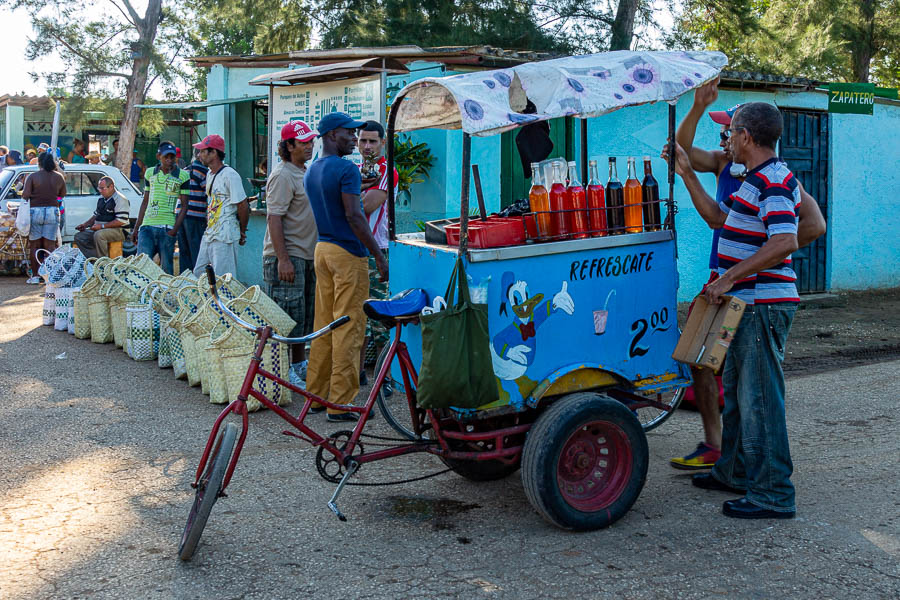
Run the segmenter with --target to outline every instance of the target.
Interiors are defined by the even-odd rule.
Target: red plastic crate
[[[474,248],[489,248],[520,245],[525,244],[525,231],[522,218],[511,218],[489,217],[487,221],[483,221],[475,219],[469,221],[468,225],[470,246]],[[459,244],[459,234],[460,228],[459,224],[450,224],[445,227],[447,235],[447,244],[453,246]]]

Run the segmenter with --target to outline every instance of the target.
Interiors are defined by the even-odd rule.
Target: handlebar
[[[216,276],[212,265],[206,265],[206,272],[212,297],[216,304],[223,313],[236,324],[246,330],[258,335],[262,329],[242,319],[227,306],[218,296],[216,282]],[[273,331],[269,338],[278,342],[288,344],[298,344],[305,343],[326,334],[350,321],[350,317],[345,315],[341,317],[317,331],[305,336],[293,338],[281,336]]]

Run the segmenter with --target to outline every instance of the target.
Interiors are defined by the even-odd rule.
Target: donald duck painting
[[[491,350],[494,372],[499,381],[501,403],[508,403],[512,392],[517,392],[525,399],[539,383],[526,376],[526,372],[534,362],[537,354],[537,331],[551,315],[562,311],[569,315],[574,314],[574,302],[567,290],[567,282],[563,280],[561,290],[553,296],[551,300],[545,300],[543,293],[531,294],[527,281],[517,280],[513,272],[504,272],[501,278],[501,294],[500,315],[511,317],[512,322],[504,328],[492,339]],[[508,315],[507,304],[513,315]]]

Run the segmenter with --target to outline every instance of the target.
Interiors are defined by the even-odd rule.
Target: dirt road
[[[688,475],[670,468],[665,461],[695,444],[701,427],[696,413],[681,411],[649,436],[650,470],[645,488],[632,510],[610,529],[586,534],[565,533],[546,524],[528,504],[518,475],[479,485],[450,474],[401,486],[348,488],[340,504],[350,521],[340,524],[324,505],[334,488],[316,475],[313,450],[280,432],[285,428],[272,412],[253,413],[247,443],[227,498],[217,503],[193,563],[183,564],[174,556],[192,495],[189,485],[206,434],[220,408],[155,364],[133,362],[110,344],[99,346],[41,326],[38,290],[2,279],[0,283],[0,385],[4,391],[0,437],[0,598],[12,600],[39,598],[228,598],[257,599],[323,597],[380,599],[484,597],[489,598],[832,598],[900,598],[900,484],[896,475],[900,444],[897,415],[900,361],[878,363],[808,376],[795,369],[788,381],[788,413],[798,499],[798,518],[784,522],[739,522],[721,516],[721,503],[732,496],[691,487]],[[800,366],[821,348],[825,357],[853,348],[853,338],[896,344],[896,326],[879,321],[876,310],[835,322],[823,316],[849,311],[825,306],[799,313],[791,361]],[[383,481],[427,474],[443,468],[436,458],[417,455],[365,466],[359,481]],[[328,432],[338,428],[319,416],[313,424]]]

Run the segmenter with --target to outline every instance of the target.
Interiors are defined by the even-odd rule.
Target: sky
[[[0,95],[9,94],[46,95],[46,84],[42,79],[37,83],[33,82],[28,71],[46,71],[62,69],[62,62],[56,55],[30,62],[24,60],[24,50],[30,37],[34,35],[29,15],[24,11],[3,11],[0,15],[3,21],[5,54],[4,58],[0,62]]]

